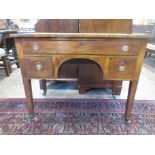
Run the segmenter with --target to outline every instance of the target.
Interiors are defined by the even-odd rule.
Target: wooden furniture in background
[[[11,34],[17,33],[17,31],[11,30],[0,30],[0,34],[2,37],[2,38],[1,42],[0,47],[6,50],[6,55],[9,63],[10,73],[12,72],[12,68],[10,67],[14,64],[18,65],[16,66],[19,67],[18,58],[16,49],[15,42],[14,38],[11,38],[10,35]]]
[[[17,53],[16,49],[15,44],[14,38],[12,38],[11,39],[10,34],[17,33],[17,31],[9,29],[13,26],[11,25],[10,25],[9,21],[10,21],[9,19],[5,20],[7,19],[0,19],[0,35],[1,37],[0,48],[2,48],[6,51],[6,55],[7,61],[9,64],[9,70],[11,74],[12,70],[11,66],[14,64],[18,65],[16,66],[19,67]]]
[[[6,30],[7,28],[7,20],[3,19],[0,19],[0,30]]]
[[[146,49],[146,53],[145,57],[151,57],[152,53],[155,53],[155,43],[148,43]]]
[[[59,32],[64,33],[62,32],[67,33],[75,33],[77,32],[78,34],[78,20],[76,19],[42,19],[40,20],[36,23],[35,28],[36,32],[54,32],[58,33]]]
[[[70,33],[74,32],[77,33],[82,32],[87,33],[92,32],[92,33],[96,32],[101,33],[105,32],[105,33],[109,32],[114,33],[131,33],[132,27],[132,20],[130,19],[123,19],[119,20],[113,19],[94,19],[71,19],[73,20],[67,19],[42,19],[38,21],[38,22],[35,26],[36,31],[39,32],[49,32],[66,33]],[[77,85],[78,84],[79,93],[85,93],[86,90],[93,88],[111,88],[114,95],[119,95],[121,91],[122,85],[122,81],[106,81],[102,79],[100,69],[99,71],[97,65],[93,62],[89,63],[91,62],[86,60],[82,63],[79,59],[78,62],[66,62],[61,68],[60,75],[59,73],[59,78],[70,78],[70,81],[73,81],[76,77],[78,81]],[[40,81],[40,86],[43,90],[45,96],[47,89],[46,80],[41,81],[43,82]],[[91,80],[87,80],[88,75],[85,74],[85,70],[89,70],[87,69],[91,69]]]
[[[132,34],[98,33],[35,33],[31,34],[25,33],[27,34],[13,34],[10,36],[15,37],[17,50],[18,50],[19,58],[20,65],[23,78],[23,82],[26,96],[28,109],[30,114],[34,114],[33,101],[32,91],[31,84],[31,79],[51,79],[55,80],[58,79],[59,70],[63,64],[67,61],[72,60],[79,60],[77,59],[89,60],[95,63],[100,69],[102,73],[102,78],[105,80],[117,80],[119,81],[126,80],[130,81],[129,91],[127,101],[126,112],[125,110],[126,121],[129,122],[130,120],[131,112],[137,87],[138,82],[141,69],[144,58],[147,39],[153,37],[148,35],[142,34]]]
[[[134,32],[132,33],[140,33],[151,34],[154,36],[150,39],[149,39],[147,44],[145,57],[150,57],[152,53],[155,53],[155,24],[152,24],[148,25],[133,25],[132,31]]]
[[[155,25],[153,25],[152,32],[153,37],[152,38],[148,40],[148,43],[146,49],[146,56],[151,57],[152,53],[154,53],[155,55]]]
[[[9,64],[7,59],[6,52],[4,49],[0,48],[0,69],[4,69],[7,77],[8,76],[10,75]],[[1,35],[0,37],[0,42],[1,40]]]
[[[135,33],[139,33],[152,34],[153,29],[154,25],[150,24],[152,25],[133,25],[132,28],[132,32]]]
[[[6,53],[5,48],[3,48],[3,35],[4,34],[0,33],[0,68],[5,70],[6,76],[9,76],[10,74],[10,72],[9,61],[8,61]],[[6,30],[7,28],[7,21],[4,19],[0,19],[0,32],[2,32]]]
[[[7,58],[8,57],[4,56],[0,58],[0,62],[2,62],[2,64],[0,64],[0,67],[4,68],[6,75],[7,76],[11,75],[10,74],[10,70]]]

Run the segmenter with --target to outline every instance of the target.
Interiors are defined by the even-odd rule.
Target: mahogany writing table
[[[60,67],[66,61],[72,59],[88,59],[94,61],[102,71],[104,81],[105,80],[126,80],[130,81],[125,114],[127,122],[130,120],[131,112],[137,87],[138,82],[141,69],[144,58],[147,41],[147,39],[153,37],[145,34],[128,34],[106,33],[26,33],[24,34],[12,34],[11,36],[15,38],[17,50],[19,55],[19,59],[23,80],[24,87],[27,101],[28,109],[30,114],[34,113],[32,92],[31,83],[31,79],[57,79]]]

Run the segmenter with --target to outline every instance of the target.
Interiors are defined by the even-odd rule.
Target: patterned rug
[[[126,124],[124,120],[124,113],[126,104],[126,100],[121,100],[111,99],[113,100],[105,99],[34,99],[35,112],[35,116],[34,118],[28,115],[25,99],[0,99],[0,134],[3,135],[51,135],[115,135],[124,135],[151,134],[155,134],[155,101],[136,100],[133,109],[133,114],[131,118],[132,122],[131,124]]]

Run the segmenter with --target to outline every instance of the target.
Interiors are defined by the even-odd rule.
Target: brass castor
[[[43,91],[42,95],[45,96],[46,96],[47,91]]]
[[[125,118],[125,122],[128,124],[132,124],[130,123],[132,122],[130,118]]]
[[[33,119],[36,123],[38,120],[38,118],[34,116],[36,115],[34,114],[30,114],[29,116],[32,121]]]

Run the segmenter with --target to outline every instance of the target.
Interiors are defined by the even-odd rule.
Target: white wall
[[[23,21],[25,20],[19,19],[10,19],[12,20],[14,24],[18,25],[19,29],[33,28],[36,28],[34,27],[38,20],[39,19],[30,19]]]

